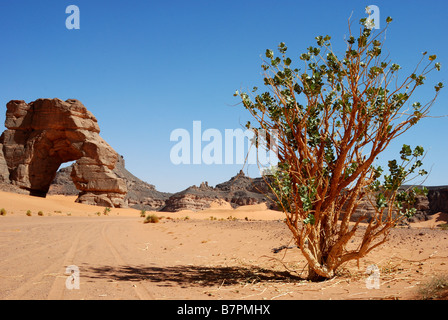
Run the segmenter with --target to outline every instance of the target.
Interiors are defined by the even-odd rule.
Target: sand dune
[[[186,217],[196,219],[209,219],[213,218],[220,219],[234,219],[257,220],[276,220],[284,218],[284,213],[268,209],[265,204],[260,204],[243,206],[233,209],[229,203],[223,200],[218,200],[211,203],[210,208],[198,211],[188,210],[182,210],[177,212],[160,214],[174,218],[179,218]]]
[[[103,213],[104,209],[103,207],[94,206],[77,203],[75,201],[77,196],[50,195],[45,198],[29,196],[25,195],[5,192],[0,191],[0,208],[4,208],[7,212],[7,215],[15,215],[13,216],[25,215],[28,210],[31,210],[32,215],[37,215],[40,210],[46,216],[64,216],[68,215],[77,216],[85,216],[96,215],[97,212]],[[109,214],[111,215],[132,216],[136,216],[139,211],[134,209],[129,209],[113,208]]]
[[[412,227],[427,228],[435,228],[443,224],[444,224],[448,223],[448,214],[439,212],[435,214],[431,215],[427,221],[421,221],[413,223],[412,222]]]
[[[4,208],[8,214],[17,215],[25,215],[28,210],[31,210],[33,215],[37,215],[38,211],[42,211],[45,216],[59,216],[63,215],[80,216],[95,216],[98,212],[102,215],[105,208],[101,207],[75,203],[76,196],[49,195],[45,198],[36,197],[0,191],[0,208]],[[184,210],[172,213],[160,213],[157,215],[179,218],[187,216],[196,219],[208,219],[212,216],[218,218],[227,218],[231,216],[240,219],[245,218],[259,220],[269,220],[284,219],[283,213],[267,209],[265,204],[245,206],[233,209],[229,203],[224,201],[214,201],[208,209],[201,211]],[[128,208],[112,208],[108,215],[130,216],[137,217],[141,214],[139,210]]]

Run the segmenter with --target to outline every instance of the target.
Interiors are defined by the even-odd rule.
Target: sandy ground
[[[158,223],[144,224],[139,211],[131,209],[112,209],[107,216],[103,214],[104,208],[73,203],[74,197],[50,196],[45,199],[0,192],[0,206],[8,211],[6,216],[0,216],[0,299],[28,300],[32,299],[71,300],[127,300],[144,299],[177,300],[202,299],[261,300],[286,299],[344,299],[414,299],[420,286],[435,276],[448,274],[448,231],[441,230],[436,225],[447,222],[447,214],[435,214],[431,220],[415,224],[410,228],[393,229],[390,241],[385,245],[374,250],[357,265],[354,261],[346,265],[334,279],[319,283],[304,281],[306,263],[299,250],[291,245],[291,235],[282,221],[283,213],[267,210],[263,205],[242,207],[236,210],[219,203],[202,212],[183,211],[176,213],[157,213],[165,217]],[[379,289],[369,289],[373,279],[366,272],[368,266],[373,264],[378,267]],[[66,283],[69,277],[66,268],[73,265],[79,268],[79,289],[75,282]],[[292,247],[275,252],[281,246]],[[31,216],[26,215],[27,210],[33,211]],[[43,216],[37,214],[42,210]]]

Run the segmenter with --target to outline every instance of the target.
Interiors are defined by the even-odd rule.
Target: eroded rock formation
[[[124,200],[130,208],[134,208],[140,210],[147,210],[156,211],[161,209],[165,206],[165,202],[172,194],[157,191],[154,185],[145,182],[135,176],[125,168],[125,159],[120,155],[113,171],[117,176],[125,181],[128,191]],[[73,165],[63,168],[58,171],[54,180],[50,187],[49,194],[73,195],[77,195],[79,191],[76,188],[72,180],[70,175],[72,171]]]
[[[100,130],[96,118],[85,107],[80,101],[72,99],[65,102],[59,99],[39,99],[30,103],[20,100],[10,101],[7,105],[5,127],[7,128],[0,137],[0,179],[28,191],[31,195],[42,196],[46,195],[60,165],[65,162],[76,161],[71,172],[71,177],[76,187],[80,191],[77,202],[114,207],[122,207],[126,206],[124,199],[127,192],[126,183],[113,172],[118,159],[118,155],[113,148],[102,139],[99,134]]]

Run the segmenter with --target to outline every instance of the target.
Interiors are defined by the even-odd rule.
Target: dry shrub
[[[145,218],[144,222],[145,224],[148,223],[158,223],[160,219],[157,215],[153,214],[150,215],[149,215]]]
[[[429,281],[421,285],[418,291],[418,297],[423,300],[448,300],[448,274],[438,275],[433,278]]]

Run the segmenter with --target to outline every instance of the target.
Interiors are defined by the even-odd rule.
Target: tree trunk
[[[313,268],[309,266],[308,269],[308,275],[307,279],[313,282],[319,282],[324,281],[329,279],[329,278],[322,276],[316,272]]]

